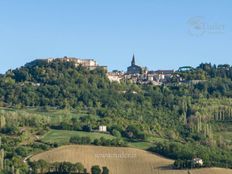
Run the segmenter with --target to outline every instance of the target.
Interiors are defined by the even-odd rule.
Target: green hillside
[[[80,66],[76,67],[72,62],[62,62],[57,60],[50,63],[34,64],[30,66],[23,66],[0,75],[0,103],[1,131],[2,145],[5,155],[0,156],[8,168],[14,167],[24,172],[28,172],[28,164],[21,163],[22,159],[28,155],[64,144],[70,143],[70,138],[78,139],[89,137],[93,138],[87,142],[94,145],[116,146],[131,146],[152,151],[181,162],[180,168],[188,168],[187,162],[196,157],[202,158],[206,167],[227,167],[232,168],[232,142],[231,138],[232,130],[232,67],[228,65],[220,65],[202,64],[192,70],[176,72],[167,84],[160,86],[132,84],[128,82],[112,83],[107,79],[106,70],[99,68],[92,71]],[[101,125],[107,125],[108,134],[103,134],[106,138],[100,140],[100,135],[94,132]],[[107,139],[112,137],[112,141]]]

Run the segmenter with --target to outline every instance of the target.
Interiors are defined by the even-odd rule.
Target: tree
[[[141,131],[140,130],[139,128],[134,125],[129,125],[126,129],[126,136],[129,138],[133,138],[137,139],[144,140],[146,139],[146,135]]]
[[[90,132],[92,131],[92,127],[89,125],[84,125],[82,129],[83,131]]]
[[[106,167],[102,167],[102,174],[109,174],[109,169]]]
[[[121,133],[117,130],[113,129],[112,134],[114,136],[118,138],[121,138]]]
[[[26,157],[28,153],[27,148],[23,147],[18,147],[18,149],[17,147],[15,151],[17,154],[18,155],[25,157]]]
[[[68,173],[75,172],[76,168],[74,167],[76,166],[69,162],[62,162],[61,164],[60,162],[59,169],[59,173]]]
[[[74,164],[75,168],[79,173],[84,172],[84,168],[83,164],[79,163],[75,163],[77,164]]]
[[[12,123],[13,124],[7,124],[3,129],[2,127],[2,132],[6,134],[14,135],[15,134],[18,132],[18,127]]]
[[[2,114],[0,117],[0,128],[4,128],[6,124],[6,121],[4,116]]]
[[[75,144],[90,144],[91,142],[91,141],[90,137],[86,136],[86,137],[73,136],[71,137],[70,138],[69,142]]]
[[[45,174],[43,173],[47,170],[48,166],[48,163],[44,160],[39,160],[37,163],[39,170],[40,168],[40,173],[43,174]]]
[[[101,174],[101,170],[99,166],[97,165],[93,166],[92,165],[91,172],[93,174]]]
[[[33,174],[36,174],[38,169],[39,169],[38,162],[37,161],[31,162],[29,160],[29,164],[31,168]]]
[[[2,148],[0,151],[0,171],[4,169],[4,150]]]

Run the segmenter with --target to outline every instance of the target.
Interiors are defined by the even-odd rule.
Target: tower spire
[[[134,53],[132,59],[131,64],[132,66],[135,65],[135,58]]]

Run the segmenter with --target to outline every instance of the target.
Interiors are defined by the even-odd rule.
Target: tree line
[[[30,161],[29,164],[31,168],[32,174],[90,174],[87,170],[88,169],[84,168],[83,164],[79,163],[75,163],[75,164],[68,162],[61,162],[49,163],[43,160],[39,160],[37,161]],[[93,165],[91,168],[91,174],[109,174],[110,173],[108,168],[104,166],[105,167],[99,168],[101,167],[97,165]]]

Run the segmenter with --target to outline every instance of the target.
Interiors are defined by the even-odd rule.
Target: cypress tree
[[[0,117],[0,128],[4,128],[6,123],[5,118],[2,114]]]
[[[4,150],[2,148],[0,151],[0,171],[4,169]]]

